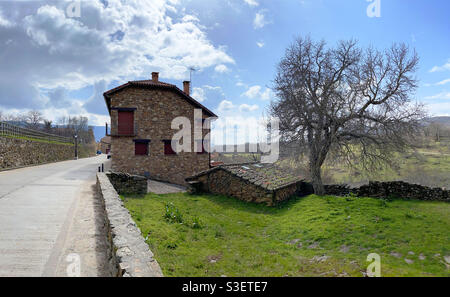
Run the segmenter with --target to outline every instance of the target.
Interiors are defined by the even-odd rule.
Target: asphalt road
[[[97,157],[67,161],[32,167],[0,172],[0,276],[65,276],[66,271],[65,266],[73,262],[75,258],[65,259],[68,247],[74,248],[72,230],[79,235],[79,224],[83,223],[82,227],[88,229],[83,231],[90,248],[85,248],[83,256],[97,259],[85,262],[91,266],[99,266],[103,265],[95,253],[101,251],[97,246],[101,234],[96,233],[95,223],[94,196],[95,175],[100,164],[106,161],[106,156],[102,155]],[[83,275],[95,276],[101,274],[97,267],[85,267]],[[85,215],[84,219],[76,218],[77,214]],[[76,249],[71,251],[77,253]]]

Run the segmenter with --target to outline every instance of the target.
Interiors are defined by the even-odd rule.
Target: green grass
[[[347,276],[362,276],[369,264],[366,260],[368,253],[380,253],[382,276],[450,276],[450,272],[444,263],[443,256],[450,255],[450,204],[442,202],[400,201],[385,202],[370,198],[319,197],[314,195],[293,199],[279,207],[271,208],[265,206],[246,203],[229,197],[206,195],[172,194],[165,195],[147,194],[149,195],[123,198],[127,207],[138,225],[166,276]],[[167,205],[182,221],[164,218]],[[330,257],[320,263],[314,257],[324,255]],[[391,252],[403,254],[400,258],[392,257]],[[414,264],[407,264],[403,258],[413,259]],[[425,256],[425,261],[418,258],[421,253]],[[340,251],[345,244],[349,251]],[[414,256],[407,253],[414,252]]]

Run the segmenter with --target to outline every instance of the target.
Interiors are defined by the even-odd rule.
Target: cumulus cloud
[[[12,22],[5,18],[1,9],[0,10],[0,27],[10,27],[14,24]]]
[[[221,65],[218,69],[223,70],[226,65],[235,63],[224,47],[212,45],[197,17],[185,14],[177,9],[178,1],[172,0],[132,1],[134,0],[81,1],[81,18],[69,18],[65,12],[67,1],[48,1],[0,2],[0,45],[2,49],[0,75],[0,106],[19,109],[51,107],[58,108],[67,100],[71,100],[63,90],[76,90],[89,86],[94,86],[94,95],[81,103],[81,108],[87,112],[105,113],[106,109],[101,99],[101,88],[106,88],[111,81],[126,81],[141,77],[148,77],[152,71],[159,71],[162,78],[177,79],[184,79],[188,73],[188,67],[203,69],[212,68]],[[10,18],[6,19],[1,11],[15,11]],[[57,100],[58,95],[63,99]]]
[[[226,65],[220,64],[216,66],[215,69],[216,72],[223,73],[230,72],[230,68],[229,70],[228,67]]]
[[[266,14],[267,10],[263,9],[256,13],[253,23],[253,27],[256,29],[260,29],[264,27],[266,25],[270,23],[271,22],[267,20],[267,18]]]
[[[442,99],[446,100],[450,99],[450,92],[441,92],[441,93],[434,95],[425,97],[425,99]]]
[[[446,71],[450,70],[450,60],[448,60],[447,63],[441,66],[435,66],[429,71],[432,72],[439,72]]]
[[[195,87],[193,89],[192,97],[197,100],[197,101],[202,102],[206,99],[205,95],[205,91],[201,88]]]
[[[106,89],[107,85],[105,81],[103,79],[102,81],[96,82],[94,85],[94,91],[92,95],[88,100],[83,106],[86,110],[87,111],[91,113],[107,115],[108,113],[106,109],[104,108],[105,104],[104,100],[103,93]]]
[[[256,43],[259,48],[260,48],[264,47],[265,43],[261,41]]]
[[[269,88],[265,88],[265,90],[263,91],[261,86],[258,85],[252,86],[246,91],[241,95],[249,98],[252,99],[258,98],[262,100],[270,100],[270,99],[272,96],[272,92]]]
[[[242,104],[239,106],[239,110],[242,112],[249,112],[257,110],[259,107],[259,106],[255,104],[255,105]]]
[[[235,108],[234,104],[231,101],[227,100],[222,100],[219,105],[218,107],[218,111],[220,112],[227,111],[231,110]]]

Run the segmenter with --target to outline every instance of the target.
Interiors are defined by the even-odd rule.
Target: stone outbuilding
[[[256,203],[264,203],[270,207],[293,196],[302,193],[306,184],[301,177],[292,174],[273,164],[253,163],[245,163],[243,164],[231,164],[221,165],[199,173],[186,179],[187,183],[191,186],[194,191],[225,195],[234,197],[244,201]]]

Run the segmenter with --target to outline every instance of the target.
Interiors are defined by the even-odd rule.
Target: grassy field
[[[353,161],[356,168],[348,168],[344,163],[337,160],[333,160],[325,163],[322,167],[322,176],[325,184],[345,183],[354,186],[358,186],[368,183],[368,181],[385,181],[402,180],[407,182],[420,184],[425,186],[434,187],[443,187],[450,188],[450,143],[432,143],[420,149],[403,154],[396,154],[393,160],[393,166],[386,166],[382,169],[368,172],[358,167],[357,160]],[[307,158],[300,162],[292,157],[288,157],[279,160],[278,163],[281,167],[292,170],[303,176],[307,176]]]
[[[381,257],[381,276],[450,276],[450,266],[445,263],[444,256],[450,256],[450,204],[442,202],[400,201],[389,202],[370,198],[320,197],[313,195],[294,199],[275,208],[245,203],[235,199],[221,196],[205,195],[173,194],[163,195],[149,194],[145,196],[122,197],[166,276],[362,276],[369,264],[366,260],[368,253],[378,253]],[[171,205],[171,213],[176,215],[165,219],[166,205]]]

